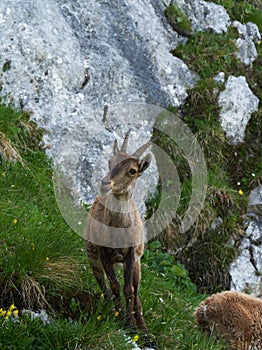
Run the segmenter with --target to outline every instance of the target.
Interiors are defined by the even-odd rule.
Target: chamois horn
[[[137,158],[137,159],[151,146],[153,142],[157,140],[160,137],[158,136],[156,137],[151,140],[147,142],[143,145],[138,148],[132,155],[133,156]]]
[[[124,152],[126,153],[127,149],[129,134],[130,136],[131,129],[129,129],[125,136],[123,143],[121,147],[121,150],[119,151]]]

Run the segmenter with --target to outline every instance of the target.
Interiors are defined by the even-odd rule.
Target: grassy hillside
[[[19,112],[0,104],[0,233],[1,237],[0,256],[0,348],[12,350],[19,349],[112,349],[121,350],[134,348],[136,344],[143,346],[143,336],[126,329],[114,312],[113,305],[106,303],[89,269],[82,239],[67,226],[56,204],[52,180],[52,165],[39,145],[41,140],[41,133],[26,113]],[[229,244],[242,238],[242,216],[245,212],[248,192],[261,182],[260,142],[261,138],[261,109],[253,115],[247,127],[244,145],[230,146],[219,123],[219,113],[214,92],[223,90],[224,86],[213,82],[213,76],[221,71],[225,71],[226,79],[230,75],[245,75],[251,89],[262,100],[262,67],[261,63],[262,45],[257,43],[258,58],[251,67],[246,67],[234,56],[236,31],[231,29],[226,34],[202,33],[192,34],[189,21],[176,9],[170,9],[165,12],[173,28],[179,28],[189,36],[187,43],[174,48],[174,55],[181,57],[190,68],[199,74],[200,79],[196,87],[191,90],[184,106],[179,112],[197,138],[205,153],[208,170],[208,191],[205,206],[195,226],[182,238],[176,234],[176,221],[167,227],[164,238],[151,242],[146,249],[142,262],[142,279],[140,293],[144,309],[144,316],[153,339],[161,350],[225,350],[225,345],[214,338],[205,336],[195,327],[192,314],[199,302],[205,298],[205,294],[227,288],[229,284],[228,266],[236,254],[236,247]],[[250,20],[262,27],[261,1],[246,1],[218,0],[214,2],[224,5],[231,18],[244,22]],[[158,144],[169,153],[175,162],[182,184],[182,193],[178,215],[182,215],[190,197],[191,185],[188,175],[188,166],[174,144],[161,137]],[[37,310],[44,309],[50,317],[47,324],[22,313],[23,309]],[[224,221],[220,232],[210,230],[211,223],[219,216]],[[158,197],[150,202],[149,213],[157,206]],[[166,253],[181,247],[185,248],[175,255]],[[186,269],[178,260],[186,265]]]
[[[113,305],[106,305],[88,267],[82,239],[67,226],[57,207],[53,191],[52,176],[52,166],[39,146],[41,134],[33,123],[28,121],[28,115],[0,105],[0,128],[1,132],[0,147],[1,160],[0,169],[0,191],[1,195],[0,210],[1,219],[0,233],[1,237],[0,260],[0,349],[26,349],[30,348],[41,349],[131,349],[130,339],[134,338],[138,344],[144,343],[140,334],[129,333],[114,314]],[[160,243],[152,242],[146,251],[142,264],[142,280],[140,292],[143,301],[145,318],[153,338],[161,349],[209,349],[218,350],[223,348],[216,340],[207,338],[198,331],[194,325],[192,314],[194,309],[204,297],[196,292],[196,288],[191,282],[184,267],[176,264],[173,257],[166,253],[162,253]],[[27,315],[22,314],[23,309],[45,309],[50,317],[50,324],[45,325],[38,319],[33,320]]]

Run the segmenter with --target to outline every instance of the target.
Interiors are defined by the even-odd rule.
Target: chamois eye
[[[134,168],[130,168],[132,169],[128,169],[130,170],[128,171],[131,176],[132,174],[132,176],[136,174],[137,172]]]

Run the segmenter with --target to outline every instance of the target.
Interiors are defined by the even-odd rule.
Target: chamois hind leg
[[[106,252],[106,248],[102,248],[104,249],[101,249],[101,260],[105,272],[110,284],[110,288],[114,298],[114,300],[116,311],[120,313],[120,317],[122,317],[123,313],[121,301],[120,288],[121,290],[120,284],[117,279],[114,270],[113,265],[108,258]]]
[[[139,286],[141,278],[140,260],[135,263],[134,273],[133,276],[134,296],[134,313],[137,327],[147,331],[146,323],[145,322],[143,316],[142,308],[142,304],[139,298],[138,293]]]

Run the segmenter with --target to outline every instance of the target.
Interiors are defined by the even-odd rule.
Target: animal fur
[[[226,291],[221,293],[215,294],[205,299],[196,309],[194,315],[196,321],[199,326],[210,333],[213,333],[226,339],[230,345],[232,350],[262,350],[262,300],[260,299],[241,292],[230,291]]]

